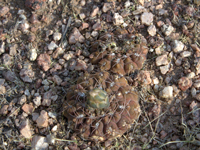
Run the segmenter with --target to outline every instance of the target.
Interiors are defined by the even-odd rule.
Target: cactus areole
[[[95,109],[99,109],[108,108],[110,105],[108,94],[107,95],[106,91],[96,88],[94,89],[89,91],[88,94],[87,102],[88,106],[93,108]]]

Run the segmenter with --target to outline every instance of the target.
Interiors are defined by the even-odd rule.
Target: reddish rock
[[[22,107],[22,110],[28,114],[32,114],[34,108],[32,103],[28,104],[24,104]]]
[[[48,125],[48,115],[46,111],[44,110],[42,110],[39,117],[37,118],[36,123],[37,121],[37,126],[40,128],[47,127]]]
[[[20,127],[20,132],[22,135],[23,136],[26,138],[31,138],[32,136],[31,128],[30,128],[29,124],[29,120],[28,119],[24,121],[23,121],[20,126],[19,129]]]
[[[94,29],[92,30],[101,30],[101,23],[95,23],[92,28]]]
[[[185,77],[182,77],[179,81],[178,83],[179,87],[182,91],[185,91],[192,86],[192,82],[189,78]]]
[[[87,23],[82,23],[82,25],[79,29],[79,30],[83,30],[89,27],[89,24]]]
[[[25,6],[30,8],[34,10],[39,10],[40,8],[40,10],[45,7],[46,3],[46,0],[26,0],[25,2]]]
[[[90,16],[93,17],[95,17],[99,11],[99,7],[96,7],[92,12]]]
[[[51,63],[51,60],[49,55],[45,53],[44,54],[40,54],[38,58],[37,57],[37,62],[40,67],[42,67],[42,68],[44,71],[48,71],[50,67]]]

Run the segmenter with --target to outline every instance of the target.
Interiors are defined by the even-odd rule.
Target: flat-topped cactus
[[[67,117],[69,122],[72,122],[72,128],[81,135],[82,138],[96,141],[100,141],[111,140],[117,137],[122,136],[125,132],[131,128],[131,126],[140,115],[140,106],[138,100],[138,95],[128,83],[125,78],[118,75],[111,75],[107,72],[100,72],[95,74],[86,74],[78,79],[77,84],[71,87],[67,95],[67,100],[63,103],[64,112],[64,116]]]

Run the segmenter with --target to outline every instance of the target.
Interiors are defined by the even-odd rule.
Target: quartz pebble
[[[51,50],[53,50],[59,46],[53,41],[48,45],[48,49]]]
[[[184,51],[180,54],[182,58],[189,57],[190,57],[192,53],[189,51]]]
[[[172,48],[175,53],[179,53],[179,52],[183,51],[184,47],[184,45],[181,41],[175,40],[174,40],[172,44]]]
[[[171,86],[167,86],[161,91],[160,91],[159,95],[160,97],[165,99],[169,99],[173,98],[173,87]]]
[[[32,140],[31,143],[31,145],[32,149],[37,150],[44,150],[48,149],[49,145],[47,142],[47,141],[46,137],[35,135]]]
[[[4,53],[5,51],[5,42],[2,42],[0,48],[0,55]]]
[[[155,36],[156,34],[156,29],[155,25],[150,25],[147,30],[150,36]]]
[[[29,52],[28,56],[30,61],[35,61],[37,57],[37,53],[36,49],[32,48],[34,49],[30,49]]]
[[[115,13],[113,17],[113,21],[114,25],[120,25],[124,23],[123,17],[120,15],[118,14],[120,13]]]
[[[55,41],[59,41],[61,39],[62,35],[61,33],[57,32],[56,31],[53,35],[53,38]]]
[[[150,26],[153,21],[153,14],[152,13],[144,12],[141,16],[141,23],[145,25]]]

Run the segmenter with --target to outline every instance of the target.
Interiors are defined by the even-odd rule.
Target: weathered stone
[[[22,122],[19,128],[20,128],[20,132],[22,135],[23,136],[26,138],[31,138],[32,136],[32,132],[29,124],[29,120],[27,118],[26,120]]]
[[[48,113],[44,110],[43,109],[40,113],[40,116],[37,118],[36,123],[37,121],[37,126],[40,128],[47,127],[48,125]]]
[[[164,55],[158,56],[156,59],[156,66],[167,65],[169,63],[167,57],[167,56],[165,53]]]
[[[150,26],[153,21],[153,14],[152,13],[144,12],[141,16],[141,23],[145,25]]]

